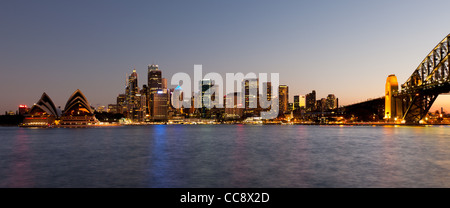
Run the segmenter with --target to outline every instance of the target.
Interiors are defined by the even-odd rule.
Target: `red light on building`
[[[19,105],[19,115],[23,115],[27,113],[28,113],[29,110],[27,105]]]

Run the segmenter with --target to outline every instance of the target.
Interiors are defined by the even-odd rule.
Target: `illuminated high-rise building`
[[[156,112],[153,109],[153,104],[154,104],[152,95],[157,93],[163,90],[162,81],[162,73],[160,69],[159,71],[159,66],[157,65],[151,64],[153,65],[148,65],[148,92],[146,96],[147,98],[147,103],[150,115],[151,116],[153,116],[152,112]]]
[[[289,99],[288,86],[286,85],[280,85],[279,88],[279,114],[283,114],[287,112],[288,112]]]
[[[154,94],[163,89],[162,86],[162,73],[159,69],[158,65],[151,64],[153,65],[148,65],[148,86],[150,94]]]
[[[337,99],[335,95],[333,94],[329,94],[326,99],[326,110],[333,110],[337,108]]]
[[[305,105],[306,111],[310,112],[316,110],[316,93],[314,89],[312,92],[307,94],[305,97],[305,103],[306,101]]]
[[[126,108],[126,94],[119,94],[117,98],[116,103],[117,107],[116,112],[122,114],[127,111]]]
[[[129,77],[128,77],[125,96],[126,94],[126,108],[127,112],[125,116],[130,119],[134,121],[138,120],[138,117],[137,112],[139,111],[140,101],[140,91],[138,85],[138,76],[136,72],[136,69],[133,69],[133,71]]]
[[[259,86],[258,79],[256,78],[251,78],[247,79],[244,79],[242,83],[242,92],[244,108],[244,114],[247,116],[258,116],[260,110],[258,109],[259,105]]]
[[[161,90],[156,93],[151,94],[151,99],[153,103],[152,106],[152,110],[151,112],[153,121],[166,121],[168,118],[168,98],[167,93]]]
[[[304,108],[306,104],[306,99],[304,95],[300,95],[299,100],[299,107],[302,108],[303,107]]]
[[[295,95],[294,97],[293,110],[297,110],[300,109],[300,97],[299,95]]]

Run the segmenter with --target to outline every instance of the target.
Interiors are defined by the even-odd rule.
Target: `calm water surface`
[[[450,187],[450,126],[414,127],[328,126],[307,126],[297,125],[281,126],[211,125],[152,125],[146,126],[75,129],[32,129],[13,127],[0,127],[0,187]]]

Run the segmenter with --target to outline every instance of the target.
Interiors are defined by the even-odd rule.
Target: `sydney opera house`
[[[32,106],[29,112],[25,117],[23,122],[21,126],[26,127],[47,127],[54,126],[69,127],[86,126],[95,124],[99,121],[94,117],[94,112],[91,107],[89,103],[83,93],[78,89],[71,95],[66,104],[63,111],[56,107],[50,97],[44,92],[39,101]]]

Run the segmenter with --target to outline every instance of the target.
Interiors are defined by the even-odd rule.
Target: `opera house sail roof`
[[[23,126],[45,126],[50,125],[54,123],[56,118],[58,118],[62,115],[60,109],[56,108],[53,102],[49,96],[44,92],[38,102],[34,104],[30,110],[29,114],[24,118]]]
[[[56,108],[53,102],[49,96],[44,92],[40,99],[36,104],[35,106],[40,108],[45,111],[50,115],[54,115],[56,117],[60,117],[61,115],[61,114],[60,110]]]
[[[90,105],[83,93],[78,89],[70,96],[65,106],[64,111],[61,118],[61,125],[87,125],[92,124],[98,122],[94,115],[94,112],[90,106]]]
[[[63,112],[58,108],[56,108],[53,102],[48,95],[44,92],[39,101],[33,105],[21,126],[28,127],[46,127],[55,125],[60,126],[58,125],[72,126],[76,127],[94,124],[98,122],[94,115],[94,112],[86,98],[82,92],[78,88],[69,98],[66,104]]]
[[[78,115],[83,114],[83,115],[87,114],[91,115],[94,113],[90,106],[90,105],[83,93],[78,89],[70,96],[70,97],[67,102],[64,109],[64,115]]]

